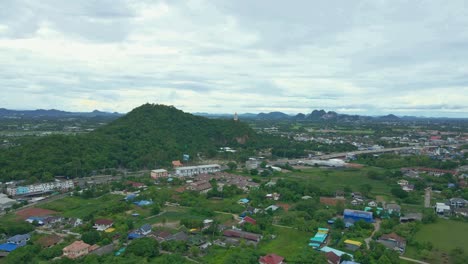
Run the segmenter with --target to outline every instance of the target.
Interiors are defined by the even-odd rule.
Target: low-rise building
[[[377,242],[382,244],[386,247],[393,250],[397,251],[401,254],[403,254],[405,250],[406,246],[406,240],[403,238],[394,233],[389,233],[391,234],[385,234],[380,237],[377,241]]]
[[[113,226],[113,221],[108,219],[97,219],[93,227],[94,228],[98,231],[103,231]]]
[[[13,196],[21,196],[41,194],[58,190],[63,191],[69,190],[74,188],[74,182],[71,180],[54,180],[56,181],[23,186],[9,186],[6,191],[8,195]]]
[[[15,200],[8,198],[8,196],[2,193],[0,193],[0,211],[2,211],[8,208],[11,208],[16,202]]]
[[[259,262],[261,264],[283,264],[284,262],[284,257],[274,254],[268,254],[268,255],[260,257]]]
[[[238,230],[230,229],[226,229],[228,230],[224,230],[223,235],[227,237],[241,238],[244,239],[256,242],[258,242],[261,240],[262,236],[258,234],[247,232]]]
[[[181,167],[177,167],[175,173],[177,176],[182,177],[192,177],[199,174],[209,173],[213,173],[221,171],[221,166],[217,164],[212,164],[208,165],[191,166]]]
[[[75,259],[84,256],[88,254],[90,249],[91,245],[88,244],[80,240],[74,242],[68,246],[66,246],[63,250],[63,256],[71,259]]]
[[[164,178],[168,177],[168,171],[164,169],[155,169],[157,170],[152,170],[150,176],[151,174],[151,178],[155,179]]]

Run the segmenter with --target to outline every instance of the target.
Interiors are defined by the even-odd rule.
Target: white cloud
[[[337,2],[306,1],[294,3],[275,3],[261,1],[248,5],[241,1],[210,1],[194,0],[189,2],[169,1],[113,1],[109,3],[89,1],[72,2],[54,1],[9,1],[5,7],[16,15],[0,11],[0,82],[4,88],[0,89],[0,105],[10,108],[55,108],[78,111],[88,111],[96,108],[124,112],[146,102],[171,104],[191,112],[255,112],[281,110],[289,113],[306,112],[316,108],[363,114],[381,114],[385,113],[466,116],[468,112],[468,71],[468,64],[464,58],[468,57],[468,11],[462,1],[434,2],[424,4],[377,1]]]

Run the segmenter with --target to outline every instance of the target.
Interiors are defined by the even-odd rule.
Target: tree
[[[159,255],[159,246],[157,241],[153,239],[144,237],[146,238],[144,238],[136,239],[130,243],[125,252],[126,255],[131,254],[133,254],[137,256],[148,257],[154,257]]]
[[[155,203],[152,207],[151,210],[151,214],[154,215],[158,215],[160,212],[160,207],[159,205]]]
[[[372,190],[372,186],[369,184],[364,184],[359,186],[359,190],[361,191],[363,195],[367,196],[371,191]]]
[[[256,176],[254,175],[258,175],[258,170],[256,169],[251,169],[250,172],[250,174]]]
[[[230,161],[232,162],[228,162],[227,165],[228,166],[230,171],[233,171],[237,169],[237,163]]]
[[[95,244],[101,240],[101,237],[98,231],[94,230],[89,231],[84,233],[83,232],[82,239],[85,243],[92,245]]]
[[[341,230],[345,228],[345,224],[343,220],[341,218],[337,218],[334,223],[333,226],[335,229],[339,229]]]

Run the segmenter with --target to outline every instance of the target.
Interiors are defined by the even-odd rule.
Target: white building
[[[152,170],[151,173],[151,178],[156,179],[164,177],[168,177],[168,173],[167,170],[163,169],[155,169],[157,170]]]
[[[0,211],[2,211],[13,206],[16,202],[16,201],[7,197],[8,196],[0,192]]]
[[[221,166],[217,164],[211,164],[209,165],[189,166],[176,168],[176,170],[175,174],[180,177],[191,177],[195,175],[201,174],[212,173],[221,171]]]
[[[6,191],[8,195],[13,196],[21,195],[38,194],[43,193],[50,192],[54,190],[66,190],[74,188],[74,184],[72,180],[67,180],[59,181],[61,180],[57,180],[53,182],[42,183],[24,186],[16,186],[8,187]]]

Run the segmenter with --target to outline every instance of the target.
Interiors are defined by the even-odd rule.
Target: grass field
[[[310,182],[317,183],[317,186],[334,191],[341,188],[341,189],[346,186],[350,187],[354,191],[358,191],[360,186],[364,184],[370,184],[372,187],[371,193],[378,194],[390,195],[390,188],[388,184],[383,181],[370,179],[366,175],[369,170],[374,170],[378,171],[381,169],[373,168],[351,169],[333,169],[310,168],[297,172],[293,172],[288,175],[292,178],[304,179]]]
[[[304,249],[308,247],[308,240],[314,235],[309,232],[300,231],[295,229],[275,227],[276,238],[270,241],[262,242],[259,247],[259,251],[263,254],[273,253],[277,254],[286,258],[290,258],[300,252]]]
[[[109,202],[113,201],[115,202],[123,198],[123,196],[113,195],[109,194],[98,198],[90,199],[83,199],[79,197],[68,197],[58,200],[53,201],[49,203],[44,204],[38,207],[54,210],[61,212],[63,216],[68,217],[75,217],[82,218],[90,214],[90,212],[96,212],[102,211],[103,208],[109,205]]]
[[[453,249],[457,247],[461,247],[465,252],[468,252],[468,224],[464,222],[452,221],[453,220],[438,219],[438,222],[434,224],[422,225],[421,229],[417,233],[414,238],[419,242],[431,242],[434,246],[436,248],[447,253]]]

